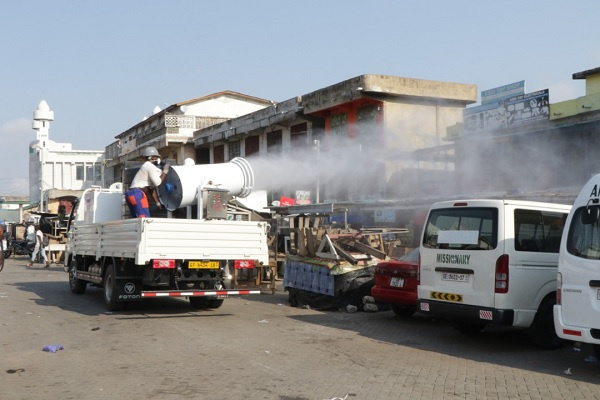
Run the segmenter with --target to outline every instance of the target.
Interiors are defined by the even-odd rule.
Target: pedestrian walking
[[[40,230],[39,225],[35,226],[36,231],[35,234],[36,242],[31,258],[31,260],[27,267],[33,267],[33,264],[37,257],[40,251],[45,264],[44,268],[49,268],[49,261],[46,255],[46,246],[44,243],[44,233]]]

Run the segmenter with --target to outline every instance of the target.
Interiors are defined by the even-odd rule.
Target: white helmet
[[[151,146],[146,148],[143,151],[143,156],[146,157],[159,156],[157,149],[154,147]]]

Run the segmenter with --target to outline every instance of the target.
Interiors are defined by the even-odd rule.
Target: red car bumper
[[[407,305],[411,306],[416,305],[417,297],[417,290],[402,290],[397,288],[393,288],[377,286],[373,286],[371,289],[371,294],[377,302],[382,303],[396,304],[403,305]]]

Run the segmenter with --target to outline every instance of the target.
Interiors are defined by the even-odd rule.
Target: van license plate
[[[445,281],[468,282],[469,282],[469,274],[446,273],[442,273],[441,279]]]
[[[188,265],[189,269],[218,269],[219,267],[219,262],[215,261],[190,261]]]
[[[403,287],[404,285],[404,278],[392,277],[391,279],[390,286],[395,287]]]

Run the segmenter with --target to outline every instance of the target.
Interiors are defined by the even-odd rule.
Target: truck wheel
[[[69,264],[69,285],[72,293],[77,294],[83,294],[85,291],[87,286],[87,282],[76,278],[77,266],[77,262],[74,257]]]
[[[553,312],[553,307],[556,302],[555,298],[549,297],[542,301],[539,308],[536,313],[534,320],[531,326],[528,330],[528,335],[531,342],[536,346],[543,349],[554,349],[559,347],[565,342],[557,336],[554,325]]]
[[[414,306],[406,306],[394,304],[393,306],[392,304],[392,309],[395,315],[400,317],[407,318],[413,315],[416,311],[416,307]]]
[[[208,308],[215,309],[217,309],[221,307],[224,301],[224,299],[211,299],[209,302]]]
[[[106,306],[109,311],[121,311],[124,307],[124,303],[116,300],[116,294],[117,290],[116,285],[116,277],[114,264],[110,264],[107,268],[104,277],[104,298]]]
[[[209,308],[209,299],[205,297],[189,297],[189,301],[192,308],[202,310],[200,309],[205,309]]]

